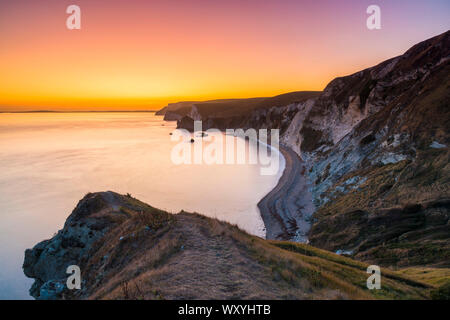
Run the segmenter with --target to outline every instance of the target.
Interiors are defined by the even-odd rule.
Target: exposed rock
[[[25,250],[25,257],[23,265],[23,269],[26,276],[35,279],[35,283],[30,290],[30,294],[37,299],[49,299],[60,298],[64,292],[63,290],[67,277],[66,270],[69,265],[77,265],[82,261],[87,259],[89,255],[89,251],[93,244],[101,238],[110,228],[114,226],[114,220],[119,213],[117,212],[124,203],[121,199],[111,192],[102,192],[104,193],[89,194],[80,201],[77,206],[67,220],[64,226],[52,239],[43,241],[38,244],[32,249]]]

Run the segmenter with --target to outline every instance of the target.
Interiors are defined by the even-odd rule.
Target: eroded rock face
[[[450,31],[439,36],[414,46],[403,55],[348,77],[337,79],[330,83],[304,120],[296,148],[309,165],[308,175],[315,204],[318,208],[310,235],[311,244],[330,249],[350,249],[357,258],[382,264],[409,265],[419,264],[446,265],[450,264],[450,257],[439,252],[440,248],[448,252],[450,245],[450,232],[446,220],[439,227],[430,222],[427,217],[436,210],[426,209],[429,201],[446,201],[450,195],[449,186],[450,178],[448,145],[450,134],[448,124],[450,120],[450,66],[447,59],[450,54]],[[406,214],[398,215],[411,204],[421,207],[416,216],[428,222],[417,225]],[[344,185],[352,178],[365,179],[350,188]],[[448,217],[448,205],[442,205],[438,211]],[[385,230],[381,231],[371,223],[377,220]],[[366,217],[379,214],[380,219],[374,220]],[[363,238],[369,239],[365,245],[360,245]],[[439,149],[434,141],[445,147]],[[393,259],[401,252],[401,258]],[[396,208],[386,212],[385,208]],[[418,250],[413,250],[413,242]],[[415,233],[414,241],[410,236]],[[394,224],[393,217],[398,217]]]
[[[66,272],[67,267],[71,265],[78,265],[88,257],[91,248],[94,242],[100,239],[114,224],[109,215],[112,208],[120,206],[121,200],[115,196],[113,192],[102,192],[104,193],[88,194],[82,199],[68,218],[63,228],[53,238],[41,242],[31,249],[25,250],[25,257],[23,265],[23,269],[26,276],[35,279],[35,282],[30,290],[30,294],[37,299],[60,299],[64,293],[68,293],[66,287],[66,280],[68,276]]]
[[[303,158],[309,162],[312,169],[309,173],[309,178],[314,183],[313,190],[317,204],[322,205],[321,195],[343,176],[356,169],[374,165],[385,165],[407,160],[414,161],[417,150],[421,144],[439,134],[441,143],[449,140],[448,123],[449,92],[448,87],[449,64],[447,58],[450,54],[450,31],[444,34],[414,46],[403,55],[347,77],[335,79],[328,85],[323,94],[316,102],[304,120],[298,141],[293,147]]]

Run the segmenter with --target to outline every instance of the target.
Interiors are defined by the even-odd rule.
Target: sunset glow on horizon
[[[117,0],[0,0],[0,111],[51,110],[154,110],[175,101],[271,96],[292,91],[309,90],[322,90],[333,78],[355,72],[401,54],[415,44],[444,32],[450,28],[450,2],[437,0],[428,2],[416,0],[381,1],[285,0],[258,1],[254,0],[135,1]],[[366,8],[376,2],[382,9],[382,30],[368,30],[366,26]],[[81,9],[81,30],[67,30],[66,25],[66,7],[76,3]]]

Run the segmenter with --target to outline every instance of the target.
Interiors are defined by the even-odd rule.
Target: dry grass
[[[408,277],[422,282],[427,283],[435,287],[438,287],[450,281],[450,268],[437,268],[415,267],[412,268],[407,268],[399,270],[397,272]]]
[[[364,263],[304,244],[276,241],[267,241],[236,231],[230,235],[241,243],[245,243],[248,250],[261,264],[270,266],[275,279],[294,285],[301,283],[305,284],[305,278],[308,284],[308,290],[315,292],[325,289],[338,292],[341,298],[360,299],[371,299],[375,298],[392,299],[427,298],[431,287],[425,283],[411,279],[401,274],[388,269],[383,269],[383,290],[367,291],[366,282],[368,276],[366,272],[368,264]]]

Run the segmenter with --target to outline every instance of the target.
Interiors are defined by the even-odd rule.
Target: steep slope
[[[34,278],[35,282],[30,291],[35,298],[42,299],[315,299],[319,298],[332,299],[419,299],[428,298],[434,285],[414,280],[398,272],[382,268],[382,290],[368,290],[366,286],[367,265],[344,257],[305,245],[288,242],[267,241],[250,235],[229,224],[195,214],[183,212],[173,215],[154,208],[131,197],[109,192],[87,194],[79,203],[67,220],[63,228],[51,239],[42,242],[25,252],[24,271],[27,276]],[[75,264],[81,268],[82,276],[81,290],[68,290],[65,284],[67,276],[65,272],[67,266]]]
[[[311,244],[330,250],[347,250],[356,258],[387,265],[450,265],[450,188],[449,144],[450,102],[450,31],[412,47],[403,55],[353,75],[332,81],[307,115],[301,125],[299,142],[293,145],[309,166],[308,176],[315,204],[318,209],[314,216],[315,220],[309,234]]]

